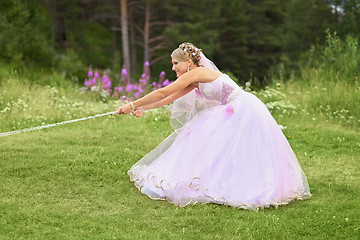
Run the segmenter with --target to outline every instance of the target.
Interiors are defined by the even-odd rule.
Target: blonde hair
[[[186,60],[191,59],[195,65],[199,67],[202,66],[200,62],[201,57],[200,55],[202,50],[193,45],[192,43],[185,42],[181,44],[180,43],[179,47],[172,52],[171,57],[180,61],[183,62],[188,61]]]

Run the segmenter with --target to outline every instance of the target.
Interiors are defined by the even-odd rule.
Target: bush
[[[87,69],[78,55],[73,49],[67,49],[65,53],[61,55],[58,56],[58,60],[56,64],[58,69],[64,73],[75,82],[78,83],[81,78],[86,74]]]

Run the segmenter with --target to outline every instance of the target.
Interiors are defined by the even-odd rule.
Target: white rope
[[[78,122],[81,121],[95,118],[108,115],[114,114],[117,112],[115,111],[111,112],[105,113],[102,114],[99,114],[92,116],[82,118],[78,119],[70,120],[57,123],[50,124],[41,126],[24,129],[13,131],[8,132],[0,133],[0,137],[3,137],[21,133],[29,132],[42,129],[48,128],[56,126],[63,125],[70,123]]]

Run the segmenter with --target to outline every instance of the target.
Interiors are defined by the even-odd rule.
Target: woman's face
[[[187,72],[188,66],[188,62],[182,62],[174,58],[172,58],[172,70],[176,72],[177,77],[179,77],[186,72]]]

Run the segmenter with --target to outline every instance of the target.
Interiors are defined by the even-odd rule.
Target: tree
[[[121,12],[121,21],[122,41],[123,53],[124,65],[125,65],[129,76],[131,76],[131,63],[130,59],[129,40],[128,26],[127,7],[127,0],[120,0]]]
[[[248,45],[247,47],[248,35],[248,17],[246,14],[246,1],[237,2],[230,0],[224,0],[222,3],[220,20],[218,26],[220,37],[220,44],[219,51],[215,59],[221,69],[226,70],[231,72],[244,81],[248,80],[250,70],[247,57]]]

